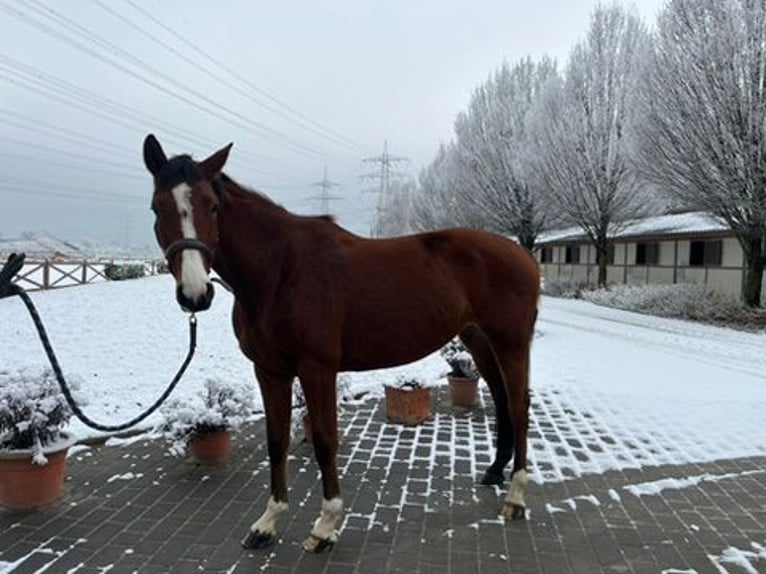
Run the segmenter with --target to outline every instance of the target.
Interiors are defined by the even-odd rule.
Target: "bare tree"
[[[747,268],[743,297],[748,306],[760,306],[766,244],[766,5],[761,0],[672,0],[659,18],[656,44],[645,73],[646,90],[639,99],[642,122],[636,124],[636,165],[642,176],[655,183],[685,207],[710,211],[726,222],[736,233],[745,255]]]
[[[469,227],[480,227],[475,211],[475,201],[465,201],[466,194],[459,192],[460,181],[454,143],[441,145],[434,160],[419,174],[419,188],[412,198],[410,224],[414,230],[424,231],[458,226]]]
[[[568,220],[581,228],[595,246],[599,285],[605,285],[609,235],[627,220],[644,215],[651,204],[648,193],[639,185],[628,162],[626,128],[631,120],[631,97],[638,89],[639,63],[644,56],[650,38],[639,18],[615,3],[608,7],[598,7],[592,15],[588,35],[571,52],[563,80],[553,79],[536,107],[534,134],[539,170],[557,207]]]
[[[474,91],[467,111],[460,113],[455,122],[455,150],[458,167],[456,173],[459,183],[456,190],[462,194],[464,204],[472,203],[483,226],[498,232],[514,234],[524,246],[532,249],[538,234],[542,230],[551,211],[545,208],[539,179],[535,177],[530,161],[528,125],[532,106],[541,89],[556,72],[555,63],[546,57],[536,64],[528,57],[511,66],[506,62],[482,85]]]

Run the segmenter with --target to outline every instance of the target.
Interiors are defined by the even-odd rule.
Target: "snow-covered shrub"
[[[145,276],[146,271],[143,264],[121,264],[111,263],[104,266],[104,275],[111,280],[123,280],[141,278]]]
[[[393,386],[396,388],[405,389],[419,389],[424,388],[427,386],[425,381],[422,377],[409,375],[398,375]]]
[[[254,387],[225,382],[217,379],[208,379],[205,383],[205,391],[195,399],[181,398],[168,400],[160,410],[164,420],[158,430],[170,444],[170,452],[180,457],[184,454],[188,440],[193,434],[215,432],[225,430],[236,431],[254,411]]]
[[[34,375],[27,370],[12,371],[0,369],[0,449],[14,450],[19,449],[32,449],[39,451],[34,460],[43,462],[45,457],[39,458],[41,448],[52,443],[61,437],[63,428],[68,422],[72,413],[52,371],[47,369]],[[74,382],[73,389],[77,390],[78,384]],[[80,397],[76,397],[77,402],[82,402]]]
[[[544,283],[542,287],[543,294],[554,297],[570,299],[578,299],[582,298],[583,292],[587,291],[589,288],[588,284],[584,282],[560,281],[550,281]]]
[[[464,378],[478,378],[479,374],[471,355],[459,339],[456,337],[451,340],[440,350],[440,354],[448,364],[450,368],[449,376]]]
[[[765,315],[756,311],[747,309],[735,299],[716,292],[704,285],[688,284],[678,284],[668,285],[651,284],[647,285],[616,285],[608,288],[584,292],[582,298],[596,304],[665,317],[671,317],[710,322],[731,323],[757,326],[760,321],[762,325]]]

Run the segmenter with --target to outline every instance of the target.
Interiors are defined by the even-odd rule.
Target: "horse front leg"
[[[292,377],[278,376],[265,373],[256,368],[256,374],[261,390],[266,418],[267,441],[271,475],[271,494],[265,510],[258,520],[251,525],[249,532],[242,542],[244,548],[255,549],[270,546],[276,539],[278,521],[280,517],[288,508],[287,475],[287,453],[290,441],[290,427],[292,403]]]
[[[338,539],[336,528],[343,515],[343,502],[341,498],[337,467],[338,435],[337,424],[336,371],[315,365],[299,367],[299,378],[302,386],[312,430],[312,438],[317,462],[320,468],[323,490],[323,500],[320,514],[303,545],[306,552],[319,553],[335,544]]]

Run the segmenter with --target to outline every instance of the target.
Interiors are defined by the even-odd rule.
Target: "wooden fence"
[[[101,282],[110,280],[106,271],[108,265],[140,265],[144,267],[144,275],[156,275],[159,271],[160,265],[158,261],[135,260],[80,261],[40,259],[25,260],[25,265],[14,279],[14,282],[29,291],[50,289]]]

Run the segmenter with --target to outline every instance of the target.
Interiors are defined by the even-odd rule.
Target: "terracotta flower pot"
[[[4,451],[0,453],[0,505],[13,510],[27,510],[47,506],[59,499],[62,493],[66,469],[66,457],[68,450],[68,444],[63,449],[51,452],[44,451],[48,462],[43,465],[34,464],[30,451]]]
[[[389,422],[413,426],[421,423],[428,418],[430,411],[430,388],[414,388],[385,386],[385,401],[386,417]]]
[[[197,463],[209,465],[216,465],[225,461],[229,456],[231,445],[231,435],[230,431],[225,430],[215,432],[197,433],[192,436],[189,441],[189,447],[192,455]]]
[[[447,377],[450,390],[451,401],[453,406],[462,407],[473,407],[478,401],[478,378],[469,378],[449,376]]]

